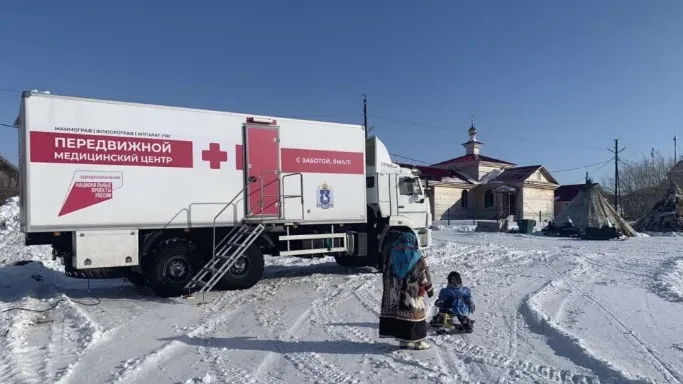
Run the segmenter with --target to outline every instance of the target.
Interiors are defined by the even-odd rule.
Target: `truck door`
[[[248,211],[247,216],[273,216],[278,217],[280,213],[280,190],[279,186],[280,162],[279,127],[273,124],[258,124],[249,121],[245,126],[245,157],[246,161],[245,184],[249,177],[253,176],[258,180],[254,183],[249,184],[246,202]]]
[[[424,193],[418,178],[409,176],[398,176],[398,214],[404,216],[411,220],[416,226],[426,225],[429,212]]]

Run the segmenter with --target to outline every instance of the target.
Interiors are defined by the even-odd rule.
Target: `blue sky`
[[[672,155],[674,134],[683,134],[683,6],[682,0],[466,1],[256,1],[71,1],[65,2],[4,2],[0,7],[0,88],[49,90],[54,93],[282,116],[297,116],[351,123],[362,123],[362,93],[369,95],[369,123],[393,153],[433,163],[463,154],[470,114],[474,113],[484,154],[524,165],[543,164],[551,171],[580,167],[608,160],[616,137],[626,149],[621,156],[632,160],[649,153],[652,147]],[[0,123],[12,124],[18,110],[19,94],[0,90]],[[587,170],[597,178],[614,169],[611,165],[553,173],[561,183],[579,182]],[[16,131],[4,127],[0,131],[0,151],[16,162]]]

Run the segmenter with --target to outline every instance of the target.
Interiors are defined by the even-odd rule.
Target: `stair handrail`
[[[285,200],[291,198],[299,198],[301,202],[301,208],[302,220],[304,219],[305,213],[303,189],[304,189],[303,182],[303,174],[300,172],[290,173],[280,176],[280,171],[265,171],[261,173],[261,179],[259,193],[259,200],[254,204],[249,203],[250,206],[257,205],[262,212],[264,208],[263,202],[264,203],[266,197],[270,198],[275,197],[279,205],[278,219],[282,219],[286,218],[285,209]],[[264,195],[264,186],[263,175],[273,173],[278,174],[278,178],[274,180],[278,185],[278,195]],[[300,194],[295,194],[291,195],[285,194],[285,179],[292,176],[299,176]],[[251,216],[251,210],[245,216]],[[259,216],[262,222],[264,217]]]
[[[299,172],[292,173],[286,174],[281,178],[281,183],[280,187],[282,188],[282,196],[281,194],[282,202],[282,214],[283,218],[286,218],[285,211],[285,199],[290,198],[295,198],[300,197],[301,201],[301,206],[302,220],[304,220],[305,216],[304,202],[303,189],[304,189],[303,182],[303,173]],[[300,176],[300,187],[301,195],[285,195],[285,178],[292,176],[296,176],[296,175]]]
[[[249,176],[246,185],[226,204],[215,216],[213,220],[213,252],[215,257],[216,235],[216,222],[218,217],[231,205],[232,205],[235,200],[248,189],[251,184],[255,183],[258,179],[254,176]]]

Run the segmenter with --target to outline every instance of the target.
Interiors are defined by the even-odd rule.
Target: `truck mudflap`
[[[97,268],[80,270],[75,268],[67,263],[65,265],[65,276],[80,279],[114,279],[127,277],[130,272],[130,268],[125,267],[113,268]]]

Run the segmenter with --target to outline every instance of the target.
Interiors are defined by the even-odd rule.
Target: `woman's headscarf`
[[[393,271],[396,276],[403,279],[422,256],[420,252],[417,248],[417,236],[412,232],[403,232],[399,238],[393,244],[393,248],[390,256]]]

